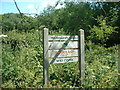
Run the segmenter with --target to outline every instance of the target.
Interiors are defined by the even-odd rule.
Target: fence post
[[[0,38],[0,89],[2,86],[2,38]]]
[[[118,89],[120,89],[120,43],[118,46]]]
[[[44,43],[43,48],[44,59],[43,62],[43,75],[44,81],[44,85],[47,85],[49,80],[49,64],[48,51],[48,29],[46,28],[44,28],[43,35],[43,43],[44,41],[43,45]]]
[[[84,83],[85,75],[85,57],[84,52],[85,54],[84,49],[84,44],[85,46],[84,41],[84,30],[80,29],[79,32],[79,39],[78,43],[79,47],[78,45],[79,49],[78,52],[79,50],[79,64],[80,76],[81,80],[80,81],[81,87]]]

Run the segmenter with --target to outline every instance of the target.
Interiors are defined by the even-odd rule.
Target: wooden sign
[[[48,84],[49,80],[49,65],[52,64],[66,63],[71,62],[79,62],[79,66],[81,82],[81,86],[84,82],[84,77],[85,79],[84,73],[85,67],[85,63],[84,58],[85,60],[84,53],[84,31],[82,30],[79,31],[79,35],[77,36],[57,36],[53,35],[53,36],[48,35],[48,29],[46,28],[44,28],[44,34],[43,32],[44,38],[43,42],[44,40],[43,53],[44,55],[43,70],[44,84]]]
[[[48,39],[51,40],[78,40],[78,36],[58,36],[52,35],[54,36],[49,36]]]
[[[78,50],[65,50],[59,49],[61,50],[50,50],[48,51],[49,55],[49,58],[53,58],[62,57],[67,57],[74,56],[78,56]]]
[[[78,42],[76,41],[66,41],[62,42],[48,42],[49,49],[56,49],[69,48],[78,48]]]
[[[49,63],[52,64],[59,63],[63,63],[74,62],[78,62],[78,57],[71,57],[67,58],[55,58],[49,59]]]

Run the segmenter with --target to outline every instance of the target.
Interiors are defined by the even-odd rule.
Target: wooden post
[[[43,75],[44,81],[44,85],[47,85],[49,80],[49,64],[48,51],[48,30],[49,29],[45,28],[44,27],[43,38],[44,43],[43,48],[44,59],[43,64]]]
[[[1,55],[0,60],[0,89],[2,86],[2,38],[0,36],[0,57]]]
[[[79,50],[79,66],[80,74],[81,82],[80,80],[81,87],[84,83],[85,75],[85,61],[84,48],[84,30],[80,29],[79,32],[79,39],[78,43],[79,47],[78,45],[79,49],[78,52]]]
[[[120,89],[120,43],[118,46],[118,89]]]

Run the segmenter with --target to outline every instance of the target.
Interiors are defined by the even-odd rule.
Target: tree
[[[25,16],[25,15],[21,17],[21,15],[19,14],[10,13],[2,15],[2,22],[1,20],[3,31],[7,31],[11,30],[16,29],[20,31],[27,31],[33,29],[35,29],[39,27],[37,24],[38,24],[37,19],[29,16]]]
[[[99,25],[100,26],[96,26],[94,25],[92,29],[91,27],[91,36],[89,36],[91,40],[97,43],[100,43],[104,45],[105,42],[109,39],[110,35],[117,32],[116,29],[119,27],[113,27],[109,25],[107,25],[106,21],[106,17],[105,19],[102,15],[101,17],[98,17],[98,19],[96,19]]]

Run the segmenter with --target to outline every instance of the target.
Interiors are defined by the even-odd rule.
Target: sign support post
[[[120,43],[118,46],[118,90],[120,87]]]
[[[46,28],[44,28],[43,35],[43,39],[44,43],[43,48],[43,54],[44,58],[43,63],[43,71],[44,85],[46,86],[48,84],[49,80],[49,65],[52,64],[59,63],[63,63],[74,62],[79,61],[79,65],[80,77],[80,84],[81,86],[84,85],[85,73],[85,57],[84,52],[85,54],[84,49],[84,30],[80,29],[79,34],[78,36],[52,36],[48,35],[48,29]],[[62,40],[63,41],[58,41],[58,40]]]
[[[79,55],[79,63],[80,77],[80,85],[82,86],[84,84],[85,74],[84,76],[85,71],[84,73],[85,69],[85,57],[84,52],[85,54],[84,49],[84,30],[80,29],[79,32],[79,36],[78,47],[79,47],[78,51]]]
[[[43,45],[44,43],[43,48],[44,46],[43,51],[44,56],[43,67],[43,75],[44,81],[44,85],[47,85],[49,80],[49,63],[48,50],[48,29],[46,28],[44,28],[43,35],[43,40],[44,38],[43,42],[44,41]]]

